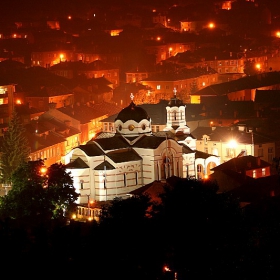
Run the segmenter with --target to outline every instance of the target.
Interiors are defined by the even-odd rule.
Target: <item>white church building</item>
[[[202,179],[210,174],[210,169],[220,164],[220,157],[204,153],[196,150],[196,139],[192,136],[189,128],[186,124],[185,115],[185,107],[181,100],[177,98],[176,91],[174,96],[169,102],[166,108],[167,122],[164,131],[152,132],[151,125],[151,120],[146,111],[133,102],[133,95],[131,95],[131,101],[130,105],[120,111],[115,120],[115,126],[116,130],[114,133],[106,132],[100,133],[86,144],[78,146],[66,155],[65,162],[67,171],[71,174],[76,190],[80,195],[77,202],[79,204],[87,204],[91,201],[107,201],[112,200],[116,197],[126,198],[130,192],[155,181],[163,181],[172,176],[176,176],[184,178],[191,178]]]

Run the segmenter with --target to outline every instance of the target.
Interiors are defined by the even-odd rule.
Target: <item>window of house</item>
[[[135,185],[138,185],[138,172],[135,172]]]
[[[273,147],[269,147],[271,148],[268,148],[268,162],[271,163],[272,162],[274,157],[273,152],[274,154]]]
[[[83,189],[84,185],[84,181],[82,180],[80,180],[80,189]]]
[[[208,140],[207,136],[204,136],[203,141],[204,139],[204,144],[207,145],[208,144]]]
[[[161,88],[160,84],[159,86],[158,84],[156,87],[157,90],[160,90]]]
[[[231,148],[226,148],[226,156],[231,158],[235,157],[235,149]]]
[[[265,176],[266,174],[266,169],[264,168],[262,168],[262,176]]]
[[[212,154],[218,156],[218,148],[212,148]]]
[[[259,149],[258,150],[258,155],[259,157],[263,157],[263,148]]]
[[[256,178],[256,170],[253,170],[253,178]]]

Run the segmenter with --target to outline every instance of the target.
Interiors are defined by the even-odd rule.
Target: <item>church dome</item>
[[[145,120],[149,120],[150,118],[147,113],[144,109],[138,106],[137,106],[132,102],[131,101],[130,105],[120,111],[115,120],[120,120],[124,123],[127,121],[133,120],[138,123],[142,120],[147,119]]]
[[[182,100],[178,99],[175,95],[175,97],[171,98],[168,104],[168,106],[172,107],[177,106],[177,107],[182,106],[184,105]]]

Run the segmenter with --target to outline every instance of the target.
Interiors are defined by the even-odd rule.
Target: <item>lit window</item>
[[[256,178],[256,170],[253,170],[253,178]]]
[[[158,84],[156,87],[157,90],[160,90],[161,88],[160,84],[159,86]]]

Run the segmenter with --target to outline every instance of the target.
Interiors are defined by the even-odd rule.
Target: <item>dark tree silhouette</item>
[[[0,161],[1,167],[1,178],[3,183],[7,184],[11,184],[11,177],[13,173],[22,163],[27,162],[29,157],[30,151],[29,144],[25,135],[25,131],[23,125],[20,120],[15,110],[9,123],[7,132],[4,133],[3,140],[1,147]]]

